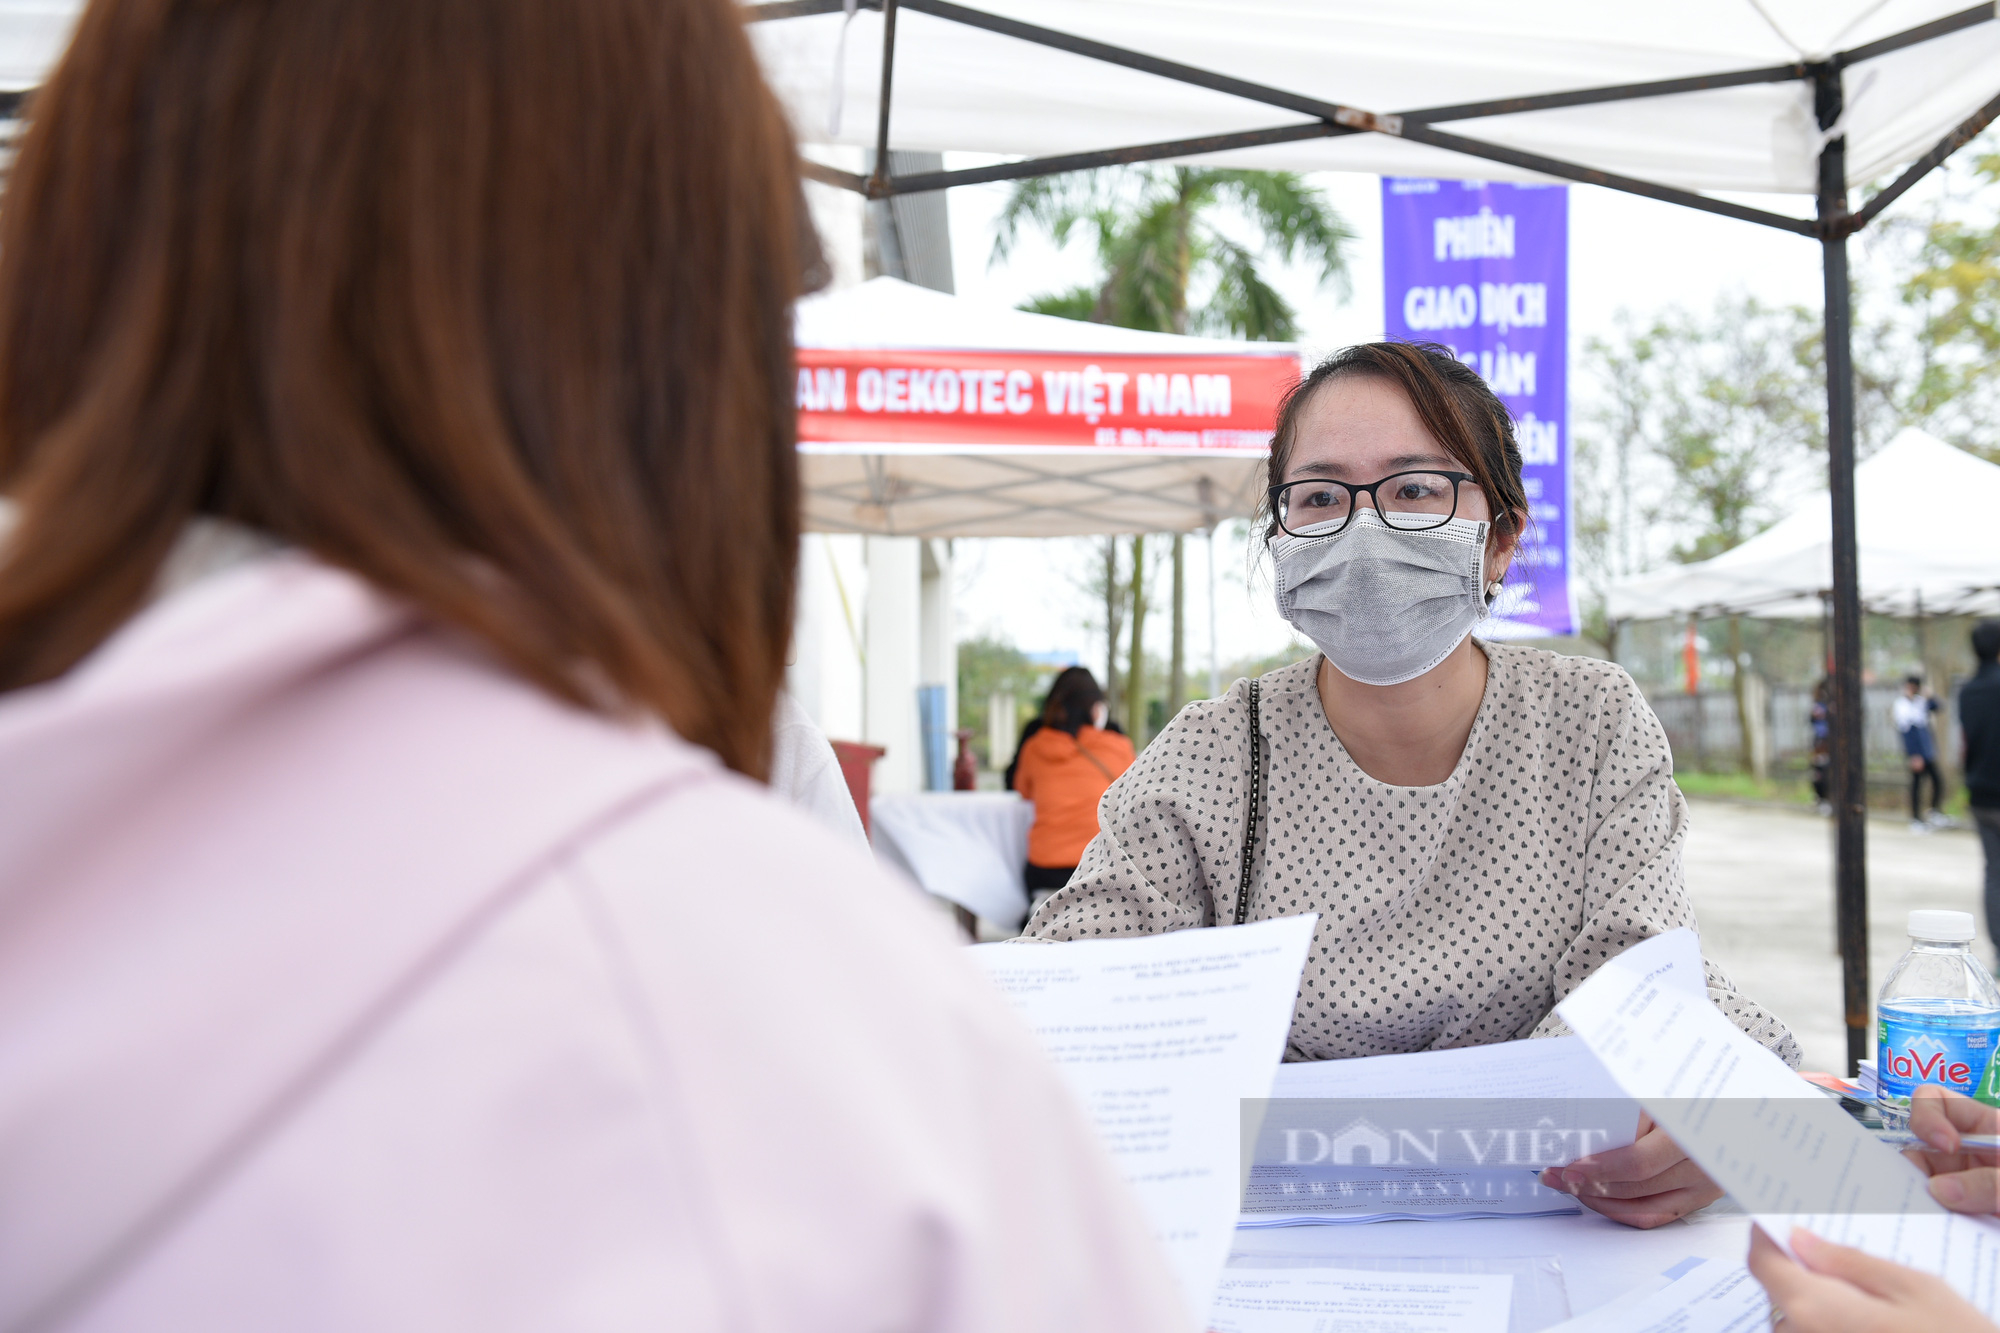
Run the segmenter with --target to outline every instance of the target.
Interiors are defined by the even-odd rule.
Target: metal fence
[[[1716,691],[1693,694],[1663,692],[1648,699],[1664,728],[1673,751],[1677,771],[1733,772],[1742,770],[1743,740],[1735,693]],[[1810,719],[1813,692],[1805,686],[1772,686],[1760,691],[1769,746],[1771,772],[1775,774],[1804,774],[1810,766],[1812,739]],[[1864,730],[1867,766],[1872,774],[1899,780],[1903,770],[1902,749],[1891,718],[1892,703],[1900,688],[1889,685],[1864,686]]]

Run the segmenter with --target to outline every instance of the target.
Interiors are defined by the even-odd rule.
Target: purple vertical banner
[[[1492,616],[1477,632],[1488,638],[1522,638],[1574,634],[1578,624],[1569,576],[1571,545],[1567,369],[1567,187],[1393,177],[1382,180],[1387,338],[1443,344],[1478,371],[1515,416],[1531,520]]]

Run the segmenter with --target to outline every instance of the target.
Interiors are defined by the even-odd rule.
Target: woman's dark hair
[[[1428,431],[1476,482],[1487,499],[1495,531],[1518,539],[1528,508],[1522,481],[1522,459],[1511,414],[1473,367],[1457,359],[1447,347],[1435,343],[1389,341],[1348,346],[1321,362],[1288,392],[1280,406],[1266,475],[1269,487],[1285,482],[1301,416],[1316,389],[1338,378],[1371,377],[1400,387]],[[1275,514],[1269,520],[1267,536],[1278,533]]]
[[[53,679],[78,662],[142,605],[164,556],[197,513],[239,521],[343,567],[479,640],[546,691],[587,706],[652,712],[744,773],[763,774],[791,630],[799,512],[792,398],[791,306],[819,258],[798,186],[795,147],[730,0],[93,0],[60,66],[37,94],[0,213],[0,485],[20,506],[0,572],[0,691]]]
[[[1075,735],[1091,721],[1092,712],[1096,705],[1105,701],[1105,696],[1091,672],[1082,666],[1072,666],[1063,670],[1054,681],[1042,709],[1042,725]]]

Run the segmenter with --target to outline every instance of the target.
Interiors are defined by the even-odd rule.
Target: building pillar
[[[863,740],[887,751],[875,767],[875,791],[894,793],[923,789],[923,768],[917,692],[920,681],[921,627],[921,548],[918,539],[872,536],[865,539],[868,580],[864,631],[865,661]]]

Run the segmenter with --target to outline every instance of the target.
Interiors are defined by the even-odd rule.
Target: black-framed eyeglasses
[[[1317,478],[1302,479],[1267,489],[1273,514],[1284,532],[1296,536],[1331,536],[1345,530],[1359,507],[1359,497],[1366,494],[1386,525],[1400,530],[1417,531],[1444,526],[1455,516],[1460,484],[1477,480],[1465,472],[1425,470],[1396,473],[1364,485]]]

